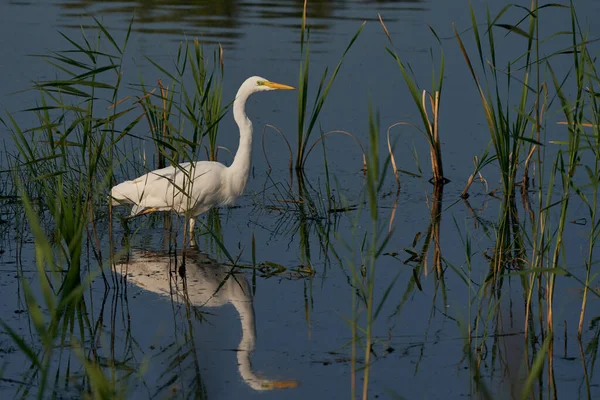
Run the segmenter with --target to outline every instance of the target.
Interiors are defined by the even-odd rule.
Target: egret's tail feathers
[[[111,201],[111,205],[114,206],[124,205],[127,204],[131,204],[131,202],[126,199],[116,198],[114,197],[112,193],[111,194],[109,197]]]

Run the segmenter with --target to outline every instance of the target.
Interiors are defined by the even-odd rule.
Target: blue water
[[[465,350],[465,331],[477,304],[473,293],[451,269],[466,271],[466,253],[460,238],[473,234],[473,282],[483,282],[489,267],[484,255],[493,244],[483,228],[493,228],[501,202],[484,194],[499,185],[495,164],[483,170],[490,188],[475,182],[470,202],[479,220],[458,197],[473,167],[473,157],[481,155],[490,141],[479,97],[451,29],[453,22],[476,58],[467,3],[432,1],[310,1],[308,17],[311,28],[311,87],[315,87],[325,66],[332,69],[363,20],[368,22],[344,63],[319,120],[319,131],[346,130],[367,147],[369,103],[380,113],[381,153],[388,152],[384,134],[388,126],[399,121],[421,124],[397,65],[384,48],[389,45],[378,21],[378,12],[384,18],[399,55],[409,64],[423,87],[429,87],[433,55],[438,61],[439,47],[428,26],[433,27],[440,37],[447,61],[440,119],[445,171],[452,183],[445,187],[439,238],[447,273],[438,281],[429,260],[427,276],[421,276],[423,291],[407,288],[413,269],[388,255],[378,262],[376,291],[379,301],[391,281],[397,280],[375,324],[376,357],[371,376],[371,398],[392,398],[393,392],[407,399],[468,398],[475,392]],[[345,320],[352,317],[349,262],[362,263],[359,255],[343,249],[342,240],[357,250],[370,223],[367,215],[350,212],[333,216],[337,235],[330,235],[343,263],[319,250],[322,240],[312,222],[308,240],[317,274],[309,279],[290,274],[254,280],[246,269],[239,274],[240,281],[254,289],[243,302],[254,311],[255,347],[250,356],[253,371],[261,377],[300,383],[296,388],[260,391],[244,380],[239,355],[244,319],[230,301],[215,307],[195,301],[207,318],[189,317],[184,300],[171,296],[165,281],[139,286],[131,279],[126,293],[109,297],[110,307],[100,308],[105,286],[97,281],[88,297],[94,318],[106,315],[102,349],[107,356],[111,333],[116,334],[117,354],[139,368],[130,392],[147,398],[173,374],[179,377],[161,395],[184,396],[202,376],[208,398],[233,399],[260,396],[274,398],[346,398],[350,396],[350,330]],[[171,67],[181,41],[198,37],[211,53],[218,42],[223,46],[225,63],[224,100],[232,99],[240,83],[248,76],[261,75],[270,80],[295,85],[298,78],[301,1],[268,2],[203,1],[192,5],[177,1],[162,5],[145,2],[66,1],[50,3],[11,2],[0,6],[1,76],[0,107],[14,113],[20,124],[34,123],[20,110],[35,106],[39,100],[35,92],[21,92],[35,81],[55,78],[56,71],[37,56],[69,47],[58,31],[75,38],[83,24],[90,39],[97,33],[92,16],[100,19],[120,43],[133,16],[135,20],[125,62],[123,81],[138,82],[140,75],[149,86],[165,75],[150,65],[146,58]],[[251,245],[254,234],[257,261],[278,263],[291,269],[307,262],[297,215],[266,207],[286,198],[279,191],[288,184],[288,153],[279,136],[268,133],[265,144],[273,170],[269,176],[259,136],[255,139],[253,170],[245,196],[238,201],[239,208],[219,210],[225,247],[244,264],[252,263]],[[391,176],[384,183],[378,218],[386,229],[396,202],[394,233],[385,250],[406,259],[416,233],[425,237],[430,221],[429,149],[421,133],[405,126],[392,130],[399,138],[394,152],[400,168],[422,174],[423,179],[402,175],[402,189],[396,201],[396,185]],[[501,301],[501,328],[496,341],[490,339],[482,373],[497,398],[508,398],[523,352],[523,309],[520,285],[515,278]],[[554,365],[560,398],[584,397],[581,362],[575,337],[581,294],[576,282],[559,283],[555,320],[559,324]],[[23,266],[25,277],[33,281],[34,261],[30,235],[22,247],[10,242],[17,234],[7,227],[5,252],[1,254],[2,318],[18,327],[27,341],[36,342],[23,309],[22,292],[15,274],[17,263]],[[337,178],[337,188],[350,204],[360,203],[364,181],[361,152],[349,137],[332,135],[327,141],[327,156],[330,173]],[[280,128],[295,148],[297,98],[289,92],[254,96],[247,109],[258,134],[267,123]],[[161,218],[144,218],[134,223],[140,230],[133,239],[136,248],[150,251],[162,272],[169,270]],[[26,364],[4,333],[0,343],[6,352],[0,357],[6,367],[0,389],[11,396]],[[580,278],[589,226],[567,225],[564,246],[571,250],[573,269]],[[546,9],[541,25],[541,36],[571,28],[564,10]],[[326,178],[321,146],[317,146],[306,168],[307,182],[321,189]],[[595,38],[600,32],[595,22],[600,5],[592,0],[577,2],[581,25]],[[218,267],[189,264],[190,273],[221,267],[226,258],[209,239],[202,238],[200,246]],[[238,145],[237,129],[230,114],[220,124],[219,144],[233,150]],[[521,54],[525,40],[513,34],[498,45],[499,58],[512,59]],[[572,63],[569,55],[554,57],[552,66],[557,74],[565,74]],[[569,46],[569,37],[557,37],[541,51],[547,54]],[[561,139],[565,133],[553,125],[562,115],[549,115],[548,139]],[[168,359],[194,349],[175,369]],[[595,298],[588,305],[588,321],[599,314]],[[473,4],[480,22],[484,22],[485,2]],[[0,127],[8,152],[15,151],[4,125]],[[575,202],[571,219],[580,218],[586,210]],[[500,360],[491,358],[493,345],[502,348]],[[564,355],[563,322],[567,324],[569,338]],[[598,395],[598,377],[592,377],[592,398]],[[494,15],[504,6],[499,2],[488,5]],[[514,21],[518,11],[509,9],[505,20]],[[151,155],[153,146],[148,139],[141,146]],[[583,342],[590,343],[595,331],[588,329]],[[140,124],[139,136],[149,135]],[[499,42],[505,31],[498,27]],[[117,225],[116,237],[124,233]]]

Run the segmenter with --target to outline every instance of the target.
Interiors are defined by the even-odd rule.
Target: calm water
[[[286,198],[277,189],[287,185],[287,151],[276,135],[268,135],[264,144],[274,171],[270,176],[257,138],[254,146],[253,175],[238,208],[218,211],[227,250],[244,263],[251,263],[251,238],[255,235],[257,259],[295,268],[307,262],[307,251],[301,245],[308,231],[309,255],[318,272],[310,279],[298,274],[264,277],[241,271],[219,288],[229,271],[223,255],[210,238],[201,238],[201,252],[188,259],[188,298],[182,297],[178,281],[167,274],[179,261],[168,254],[162,218],[140,218],[129,261],[122,264],[129,272],[127,291],[105,293],[103,283],[97,282],[87,296],[92,320],[103,319],[100,349],[115,349],[115,357],[141,368],[141,382],[130,389],[140,398],[153,396],[162,387],[158,399],[194,391],[202,381],[209,399],[282,398],[348,398],[350,394],[350,330],[344,319],[351,317],[351,289],[347,259],[359,263],[361,258],[337,245],[343,263],[322,254],[318,226],[322,221],[303,222],[296,214],[266,207]],[[493,230],[500,202],[486,195],[485,185],[475,183],[469,205],[457,200],[473,167],[472,158],[482,153],[490,141],[479,99],[452,32],[452,22],[460,32],[471,26],[467,2],[429,1],[362,1],[310,1],[308,16],[311,27],[313,88],[325,66],[333,67],[362,20],[368,23],[346,59],[319,121],[321,130],[348,130],[367,146],[369,101],[380,111],[382,130],[398,121],[421,122],[396,65],[384,48],[387,43],[376,15],[381,12],[400,55],[410,63],[423,87],[431,78],[430,46],[437,55],[437,45],[427,25],[434,27],[443,41],[447,65],[441,120],[445,170],[452,183],[444,187],[439,243],[446,264],[465,269],[465,251],[460,240],[468,230],[473,236],[473,282],[483,282],[489,267],[484,255],[493,244],[485,229]],[[121,40],[133,15],[135,19],[124,70],[124,82],[138,82],[140,74],[148,84],[165,77],[147,62],[147,57],[167,66],[176,57],[179,41],[199,37],[212,52],[216,43],[223,44],[225,61],[224,99],[231,99],[244,78],[256,74],[278,82],[296,85],[299,60],[299,26],[303,1],[187,1],[106,1],[6,2],[0,6],[1,77],[0,107],[15,112],[37,104],[35,92],[16,93],[28,88],[33,80],[54,79],[56,71],[34,56],[68,47],[58,31],[75,37],[81,25],[93,26],[92,15],[100,20]],[[464,329],[472,318],[469,302],[475,302],[464,282],[448,267],[441,284],[432,271],[421,277],[422,292],[409,284],[413,269],[388,255],[379,262],[376,293],[381,294],[399,276],[375,324],[375,358],[371,381],[371,398],[457,398],[472,397],[475,390],[465,351]],[[489,341],[482,373],[497,398],[509,398],[524,350],[522,293],[516,280],[514,291],[507,287],[502,299],[501,327]],[[398,252],[403,261],[417,233],[425,234],[430,226],[431,187],[425,179],[405,178],[398,198],[393,178],[384,183],[379,218],[386,225],[395,209],[395,231],[385,251]],[[559,286],[555,320],[560,326],[555,346],[562,349],[554,364],[560,398],[584,398],[582,367],[575,335],[581,298],[580,287],[573,282]],[[7,227],[1,259],[1,317],[21,332],[26,340],[35,342],[16,275],[18,265],[27,278],[33,278],[32,238],[26,234],[23,245],[14,240],[15,233]],[[331,136],[327,143],[329,167],[351,205],[359,201],[364,181],[360,150],[345,136]],[[293,144],[297,105],[294,93],[254,96],[247,110],[259,133],[266,123],[279,127]],[[420,132],[401,127],[395,152],[400,168],[429,175],[428,147]],[[0,391],[12,397],[27,364],[5,333],[0,338],[5,380],[0,382]],[[364,230],[352,235],[357,213],[341,213],[333,216],[338,237],[359,248]],[[589,227],[569,223],[565,235],[565,247],[584,254]],[[590,28],[590,37],[599,37],[600,29],[592,23],[600,10],[597,1],[577,1],[582,25]],[[307,184],[321,188],[325,177],[321,150],[316,149],[307,168]],[[220,125],[219,144],[236,149],[238,131],[229,114]],[[569,22],[560,11],[548,10],[541,34],[569,29]],[[498,51],[509,60],[521,52],[509,39]],[[494,164],[483,171],[491,189],[497,186],[498,175]],[[600,314],[597,298],[587,305],[590,319]],[[570,59],[553,65],[558,74],[567,72]],[[586,210],[575,203],[571,219],[580,218]],[[549,122],[548,136],[559,139],[562,133]],[[358,216],[358,226],[365,230],[370,222],[366,215]],[[291,388],[263,390],[276,380]],[[7,131],[1,127],[8,152],[14,151]],[[592,397],[599,396],[597,376],[592,376]],[[476,1],[475,7],[482,21],[486,3]],[[570,39],[556,38],[556,48],[567,47]],[[584,344],[593,341],[594,329],[586,330]],[[572,268],[583,276],[578,253]],[[489,4],[494,13],[504,4]],[[568,342],[562,332],[564,323],[568,328]],[[15,117],[26,125],[25,113]],[[66,398],[78,392],[67,389]]]

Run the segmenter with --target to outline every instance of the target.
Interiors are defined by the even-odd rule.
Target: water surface
[[[132,225],[140,230],[131,238],[133,248],[118,269],[127,268],[128,284],[121,282],[107,292],[98,278],[87,295],[90,316],[100,327],[98,352],[135,369],[131,393],[140,397],[190,395],[196,398],[342,398],[350,396],[350,330],[346,322],[352,315],[351,263],[362,263],[358,250],[370,223],[367,212],[323,213],[307,217],[286,202],[289,183],[287,150],[279,137],[270,131],[264,142],[272,172],[262,153],[262,138],[255,139],[253,169],[249,185],[237,208],[221,209],[203,222],[221,224],[224,247],[246,268],[252,264],[252,237],[256,247],[256,260],[288,267],[286,274],[253,273],[251,268],[234,269],[210,235],[200,237],[200,251],[189,254],[185,273],[179,273],[180,259],[173,255],[173,242],[181,246],[181,221],[175,219],[175,228],[166,231],[163,217],[139,218]],[[316,85],[325,67],[333,68],[354,32],[367,20],[366,27],[349,54],[334,85],[319,122],[319,131],[347,130],[366,146],[368,142],[368,104],[380,112],[382,155],[387,148],[383,133],[395,121],[421,122],[395,62],[386,52],[387,40],[378,21],[378,12],[384,18],[398,52],[411,66],[423,87],[431,78],[431,47],[437,58],[438,45],[427,25],[439,32],[446,56],[446,78],[441,116],[444,163],[450,183],[438,194],[427,181],[430,174],[427,143],[418,131],[405,127],[394,129],[399,138],[394,152],[402,169],[422,174],[422,178],[403,176],[400,194],[391,175],[384,183],[377,216],[384,228],[391,221],[395,229],[383,252],[398,254],[380,257],[375,291],[380,297],[395,280],[374,327],[375,341],[370,397],[375,398],[458,398],[475,396],[465,338],[479,299],[454,270],[467,271],[464,239],[471,234],[473,244],[471,278],[475,285],[486,280],[500,202],[486,193],[500,184],[495,164],[483,170],[488,184],[475,183],[468,203],[458,198],[473,167],[472,158],[483,153],[490,140],[477,92],[453,35],[452,22],[461,33],[471,25],[467,4],[439,1],[310,1],[308,9],[312,55],[311,85]],[[35,105],[40,100],[34,92],[19,93],[36,80],[55,79],[57,71],[33,55],[68,48],[58,31],[76,37],[82,25],[90,38],[97,32],[92,16],[103,22],[117,40],[122,40],[133,16],[132,34],[125,63],[123,81],[137,83],[141,78],[150,85],[165,77],[146,58],[171,68],[180,42],[198,36],[210,54],[221,43],[225,60],[224,99],[232,99],[241,81],[255,73],[274,81],[296,84],[300,57],[298,40],[303,1],[226,1],[193,2],[101,1],[67,1],[38,4],[15,1],[1,6],[0,35],[5,56],[0,61],[4,80],[0,105],[13,113]],[[501,296],[498,316],[484,350],[483,377],[499,399],[518,392],[521,354],[525,351],[523,297],[517,278],[512,278]],[[3,233],[0,282],[3,288],[1,317],[35,344],[17,273],[36,282],[31,232],[0,221]],[[557,387],[562,398],[585,398],[580,351],[575,337],[582,287],[569,280],[557,288],[557,333],[555,364]],[[364,188],[361,153],[351,139],[333,135],[327,141],[328,168],[336,180],[336,195],[359,207]],[[297,97],[287,92],[254,97],[247,108],[258,134],[267,123],[280,128],[295,147]],[[436,225],[445,272],[441,279],[435,271],[432,252],[420,276],[421,291],[412,280],[414,263],[403,264],[418,232],[421,238]],[[4,373],[0,389],[12,397],[28,364],[5,333],[1,338]],[[563,245],[570,250],[574,274],[583,275],[580,249],[588,245],[589,225],[568,224]],[[321,150],[318,145],[306,168],[306,183],[315,198],[322,197],[326,174]],[[220,124],[219,144],[235,150],[239,136],[230,114]],[[589,26],[591,38],[600,33],[590,19],[600,11],[596,1],[578,2],[582,25]],[[545,33],[569,28],[569,20],[550,9],[540,29]],[[508,38],[499,50],[507,60],[520,54],[519,38]],[[330,223],[329,237],[340,258],[323,249],[323,225]],[[560,138],[565,133],[554,125],[561,115],[549,116],[548,138]],[[583,340],[592,350],[598,328],[587,327]],[[140,124],[141,148],[152,155],[152,143]],[[586,209],[573,199],[572,221],[582,217]],[[588,322],[600,312],[596,298],[588,304]],[[109,248],[106,221],[100,224],[103,252]],[[126,231],[116,222],[113,242],[119,244]],[[558,73],[565,73],[570,67],[568,58],[553,65]],[[309,263],[317,270],[310,278],[296,270]],[[2,127],[8,153],[15,151],[6,128]],[[519,221],[529,229],[525,210],[519,205]],[[598,377],[591,376],[592,399],[598,392]],[[482,22],[485,3],[476,1],[475,8]],[[585,359],[591,371],[595,357],[591,349]],[[432,219],[431,204],[440,203],[439,215]],[[4,204],[6,215],[14,215],[15,204]],[[568,39],[557,38],[554,49],[568,45]],[[28,114],[16,113],[16,119],[27,125]],[[90,251],[86,266],[98,270]],[[498,12],[504,4],[490,3],[491,12]],[[64,396],[78,394],[71,386]],[[473,39],[465,39],[474,53]]]

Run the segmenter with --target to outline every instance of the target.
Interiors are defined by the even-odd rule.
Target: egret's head
[[[247,83],[249,87],[253,92],[263,91],[278,90],[276,89],[285,90],[295,90],[294,87],[270,81],[264,78],[258,76],[254,76],[247,79],[243,86],[245,86]]]

